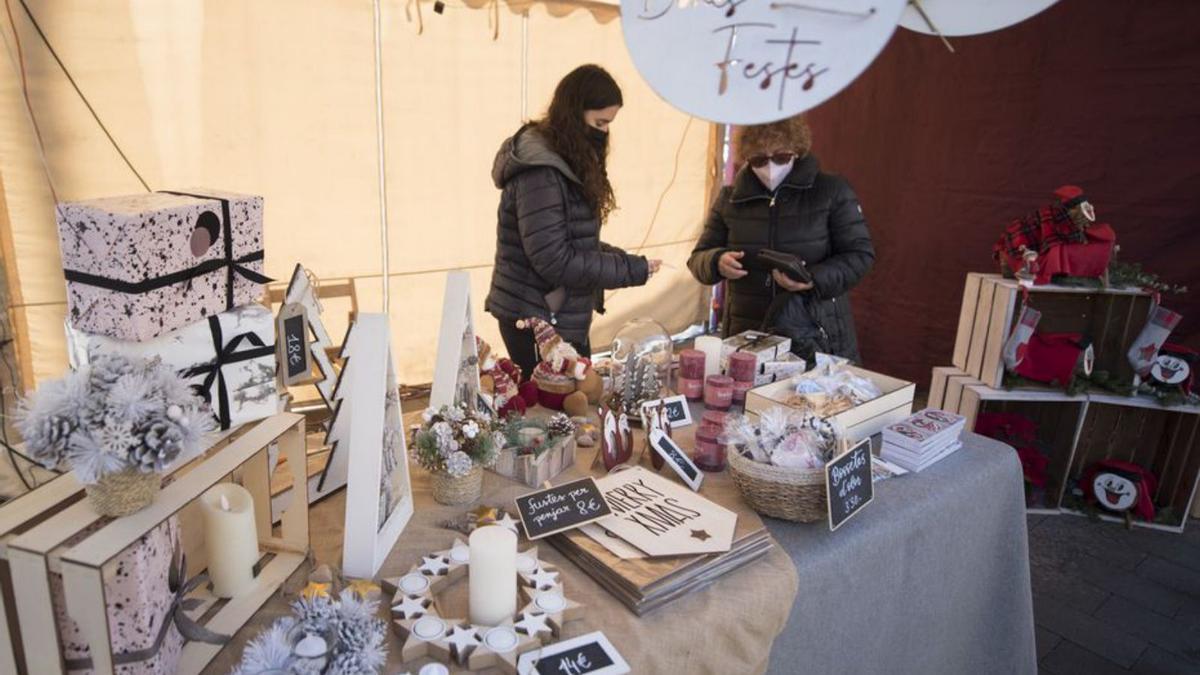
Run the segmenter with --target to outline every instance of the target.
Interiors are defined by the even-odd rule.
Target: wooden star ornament
[[[517,674],[516,663],[519,655],[539,645],[540,641],[533,637],[521,634],[510,622],[494,627],[477,627],[481,634],[481,644],[470,655],[467,664],[471,670],[480,670],[486,668],[498,668],[503,672],[513,675]]]
[[[521,610],[523,613],[538,612],[545,614],[555,637],[560,637],[563,626],[566,622],[580,618],[584,610],[584,606],[566,597],[561,587],[556,587],[546,590],[542,590],[526,587],[522,589],[528,599],[528,604]]]

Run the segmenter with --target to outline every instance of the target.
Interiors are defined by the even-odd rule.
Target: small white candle
[[[709,335],[697,337],[694,343],[694,348],[705,354],[705,368],[704,373],[706,379],[709,375],[720,374],[720,360],[723,344],[721,338]]]
[[[516,613],[516,559],[517,535],[505,527],[490,525],[475,529],[469,537],[470,555],[469,596],[471,623],[488,626],[495,626],[511,618]]]
[[[259,557],[257,530],[255,520],[253,497],[244,487],[231,483],[220,483],[201,495],[201,505],[205,527],[206,547],[208,555],[208,573],[213,585],[214,595],[223,598],[232,598],[249,589],[254,583],[253,568]]]

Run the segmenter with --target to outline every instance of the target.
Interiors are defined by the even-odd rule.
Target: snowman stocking
[[[1129,361],[1139,376],[1144,378],[1149,372],[1160,349],[1181,319],[1182,315],[1157,305],[1153,310],[1147,323],[1127,353]]]
[[[1023,305],[1019,321],[1006,341],[1003,347],[1002,356],[1007,369],[1013,372],[1023,360],[1031,338],[1041,317],[1040,312],[1027,305]]]

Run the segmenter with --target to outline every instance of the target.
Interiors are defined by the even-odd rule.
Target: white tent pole
[[[521,36],[521,47],[522,51],[521,62],[521,122],[523,123],[529,120],[528,109],[528,76],[529,54],[529,34],[528,30],[529,20],[529,14],[527,9],[522,15],[521,22],[522,29]]]
[[[381,0],[373,0],[374,18],[374,54],[378,175],[381,249],[382,283],[382,310],[385,315],[389,314],[390,307],[389,298],[389,278],[390,274],[388,217],[387,213],[385,136],[384,127],[382,66],[382,35]]]

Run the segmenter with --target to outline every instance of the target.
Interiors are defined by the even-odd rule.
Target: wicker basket
[[[728,470],[746,500],[755,511],[763,515],[804,523],[817,522],[827,517],[827,505],[824,469],[794,469],[756,462],[730,447],[728,454]]]
[[[473,464],[472,469],[462,477],[453,477],[446,473],[439,471],[432,473],[432,483],[433,497],[437,503],[445,505],[459,505],[471,503],[477,500],[481,497],[483,470],[478,464]]]
[[[152,472],[146,473],[139,471],[124,471],[117,473],[104,475],[97,483],[85,485],[85,490],[93,509],[100,515],[114,517],[122,517],[138,511],[150,505],[154,500],[161,486],[162,476]]]

